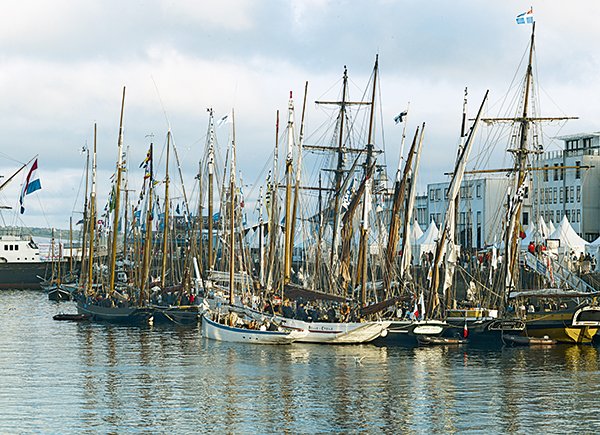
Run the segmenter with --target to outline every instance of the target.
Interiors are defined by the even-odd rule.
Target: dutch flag
[[[38,162],[36,158],[27,176],[26,181],[23,187],[20,198],[20,213],[23,214],[25,210],[24,205],[24,197],[29,194],[41,189],[41,184],[38,175],[37,176]]]

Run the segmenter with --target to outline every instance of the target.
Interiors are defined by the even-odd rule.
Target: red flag
[[[464,329],[463,333],[465,339],[468,335],[468,331],[467,324],[466,316],[465,319]]]
[[[520,224],[519,233],[519,235],[521,239],[525,239],[526,238],[526,234],[523,228],[522,224]]]

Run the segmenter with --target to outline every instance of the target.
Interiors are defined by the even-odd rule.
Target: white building
[[[533,171],[531,177],[534,188],[534,218],[541,214],[547,222],[559,223],[565,215],[579,236],[589,242],[595,240],[600,234],[600,133],[582,133],[556,138],[564,141],[564,150],[547,152],[540,156],[539,166],[545,170]]]
[[[463,180],[460,188],[457,224],[458,243],[463,246],[479,249],[489,246],[499,240],[502,224],[505,218],[507,197],[510,181],[507,177],[499,175],[474,178]],[[449,182],[428,184],[428,192],[427,205],[428,213],[426,225],[433,219],[441,230],[444,224],[444,216],[447,209]],[[531,216],[531,200],[528,189],[525,195],[522,210],[522,223],[524,227],[528,226]]]

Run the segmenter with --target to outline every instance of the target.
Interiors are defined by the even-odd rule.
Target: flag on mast
[[[38,162],[36,158],[27,176],[26,181],[23,187],[20,198],[20,212],[22,215],[25,211],[24,204],[24,197],[29,194],[41,189],[41,184],[38,175],[37,176]]]
[[[534,21],[533,14],[533,10],[532,8],[527,12],[523,13],[517,16],[516,20],[518,25],[519,24],[532,24]]]

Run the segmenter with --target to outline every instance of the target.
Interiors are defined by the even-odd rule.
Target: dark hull
[[[40,277],[46,277],[46,274],[50,275],[52,268],[51,262],[38,262],[34,263],[0,263],[0,289],[40,289]]]
[[[153,317],[153,310],[149,308],[125,307],[107,307],[86,303],[82,300],[78,300],[77,305],[78,314],[88,315],[92,315],[92,320],[114,323],[139,324],[147,324],[149,320]]]
[[[525,329],[525,323],[521,320],[512,318],[490,319],[467,322],[466,337],[465,336],[465,324],[464,319],[456,318],[448,318],[447,321],[450,326],[445,330],[443,336],[451,338],[467,338],[471,344],[478,345],[503,345],[502,336],[507,334],[518,335]]]
[[[61,313],[54,316],[53,317],[54,320],[61,321],[73,321],[78,322],[88,320],[92,318],[92,315],[70,314]]]
[[[401,320],[399,321],[393,321],[386,331],[385,335],[383,334],[374,340],[372,344],[389,345],[395,345],[413,347],[422,344],[424,337],[441,337],[447,327],[447,323],[433,321],[429,322],[415,322],[408,320]]]
[[[198,306],[194,305],[188,306],[171,307],[157,306],[152,306],[154,313],[154,321],[158,323],[171,323],[179,325],[196,325],[201,319]]]
[[[56,301],[67,301],[71,300],[71,295],[70,291],[67,290],[60,287],[52,287],[48,292],[48,296],[49,300]]]

